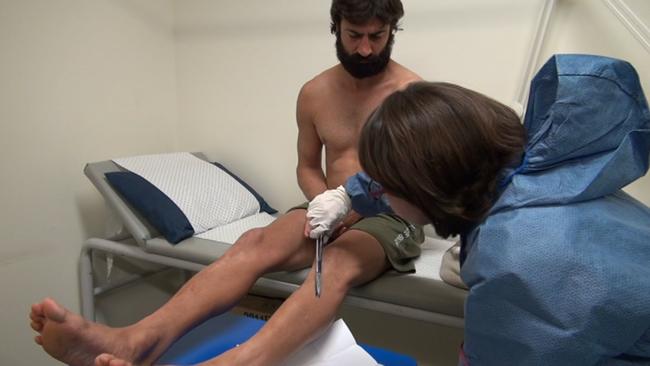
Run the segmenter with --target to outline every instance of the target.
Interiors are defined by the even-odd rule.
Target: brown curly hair
[[[485,218],[497,194],[497,187],[504,168],[516,164],[521,160],[526,140],[524,128],[515,112],[508,107],[484,95],[453,84],[421,81],[411,84],[403,90],[393,93],[372,113],[362,131],[359,144],[359,158],[364,171],[383,186],[386,191],[409,202],[426,214],[440,236],[446,237],[463,233]]]

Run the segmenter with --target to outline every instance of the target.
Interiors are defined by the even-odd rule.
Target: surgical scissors
[[[315,276],[316,274],[315,281],[315,293],[316,297],[320,298],[322,290],[321,284],[322,268],[322,259],[324,242],[326,241],[323,235],[319,235],[316,240],[316,261]]]

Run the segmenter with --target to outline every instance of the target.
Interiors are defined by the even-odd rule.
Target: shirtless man
[[[226,254],[193,277],[161,308],[133,325],[121,328],[113,328],[87,321],[48,298],[31,307],[31,327],[39,333],[34,340],[53,357],[69,365],[149,365],[154,363],[174,341],[198,324],[210,317],[228,310],[240,300],[259,277],[268,272],[309,267],[314,262],[314,241],[305,236],[306,212],[304,205],[290,211],[265,228],[254,229],[242,235]],[[298,97],[297,108],[299,162],[297,168],[299,186],[309,200],[327,189],[335,188],[360,169],[357,153],[359,133],[369,114],[389,94],[420,77],[390,59],[391,48],[398,21],[403,14],[401,0],[333,0],[331,12],[332,20],[331,30],[336,36],[337,54],[341,63],[325,71],[304,85]],[[243,344],[201,365],[275,365],[317,336],[334,320],[338,309],[349,289],[373,280],[391,267],[404,272],[412,269],[412,258],[418,255],[421,233],[399,218],[391,215],[361,219],[353,213],[346,221],[346,227],[339,230],[324,251],[322,295],[319,299],[314,294],[314,270],[310,272],[303,285],[290,296],[257,334]],[[321,152],[324,145],[326,156],[326,175],[321,168]],[[405,241],[397,243],[394,238],[410,230]]]

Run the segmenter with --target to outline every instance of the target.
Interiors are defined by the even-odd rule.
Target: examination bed
[[[82,314],[89,319],[94,319],[94,297],[104,289],[95,284],[93,267],[97,255],[122,256],[176,268],[197,272],[224,254],[231,244],[194,237],[187,238],[176,244],[169,243],[114,188],[106,179],[106,174],[124,170],[111,160],[86,164],[84,171],[86,175],[103,196],[108,207],[120,221],[121,228],[108,238],[90,238],[84,244],[80,260],[80,279]],[[467,291],[450,285],[440,279],[439,271],[443,255],[454,242],[436,238],[429,232],[420,257],[416,262],[416,274],[400,274],[390,271],[370,283],[353,289],[345,299],[345,304],[453,327],[463,327],[463,307]],[[287,296],[299,287],[310,269],[304,269],[299,271],[270,273],[260,278],[252,289],[253,293]],[[249,228],[242,224],[237,230],[242,233]],[[194,153],[198,157],[207,161],[205,155]]]

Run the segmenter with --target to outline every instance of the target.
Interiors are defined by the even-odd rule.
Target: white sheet
[[[343,320],[339,319],[320,337],[300,350],[286,361],[282,366],[375,366],[379,364],[361,347],[356,342],[352,334]]]
[[[222,226],[217,227],[195,236],[199,238],[217,241],[220,242],[233,244],[244,232],[253,228],[264,227],[268,225],[275,220],[275,217],[263,212],[262,212],[230,223]]]
[[[421,256],[429,258],[426,262],[421,260],[415,262],[416,271],[420,277],[421,276],[438,280],[442,280],[439,272],[444,254],[449,248],[455,244],[455,241],[444,239],[429,237],[427,236],[421,247],[422,248],[422,252]]]

